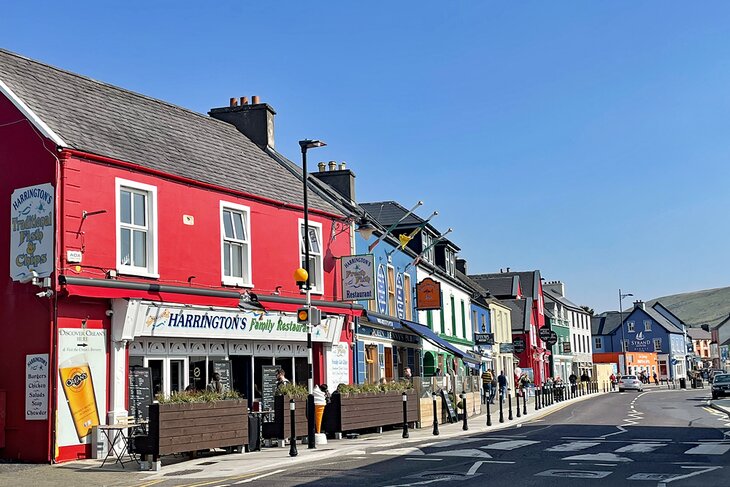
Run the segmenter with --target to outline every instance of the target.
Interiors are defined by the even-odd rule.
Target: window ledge
[[[160,275],[157,273],[151,273],[144,271],[127,268],[120,268],[122,269],[117,269],[117,273],[120,275],[151,278],[154,279],[159,279]]]
[[[236,287],[242,288],[246,288],[250,289],[255,287],[252,283],[246,283],[242,281],[233,279],[227,279],[223,278],[221,282],[222,287],[223,286]]]

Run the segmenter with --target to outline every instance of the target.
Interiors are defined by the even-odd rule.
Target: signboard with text
[[[494,345],[494,334],[488,333],[474,333],[474,343],[478,345]]]
[[[416,308],[420,310],[441,309],[441,290],[440,283],[432,279],[427,277],[417,284],[416,289]]]
[[[342,268],[342,299],[347,301],[358,300],[372,300],[376,298],[375,293],[374,271],[375,267],[373,255],[350,255],[341,258]]]
[[[525,340],[522,338],[514,338],[513,341],[514,349],[514,353],[520,354],[521,353],[525,351],[526,345]]]
[[[26,378],[25,385],[26,389],[25,400],[25,420],[46,420],[48,416],[48,398],[49,394],[48,390],[49,376],[49,354],[35,354],[33,355],[26,355]]]
[[[397,317],[401,319],[405,319],[405,304],[404,289],[403,276],[401,273],[397,273],[396,276],[395,288],[396,300],[396,307]]]
[[[387,314],[388,310],[387,293],[387,282],[385,266],[380,264],[377,269],[376,281],[377,295],[377,300],[378,312],[382,314]]]
[[[55,197],[54,187],[49,183],[16,189],[11,195],[10,214],[10,276],[13,281],[19,281],[32,275],[32,271],[36,271],[37,277],[49,277],[54,270],[54,219]]]

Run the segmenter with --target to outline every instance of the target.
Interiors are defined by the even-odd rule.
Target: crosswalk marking
[[[405,447],[407,448],[402,448],[386,450],[373,452],[373,454],[378,455],[389,455],[393,456],[408,455],[424,455],[424,452],[418,448],[412,447]]]
[[[546,451],[561,452],[578,451],[593,447],[601,444],[597,442],[575,441],[559,445],[546,449]]]
[[[705,443],[699,445],[684,452],[686,454],[709,455],[721,455],[725,453],[730,449],[730,445],[724,444],[717,444]]]
[[[572,460],[574,461],[578,460],[583,461],[590,461],[611,462],[615,463],[620,462],[625,463],[629,462],[633,462],[633,460],[629,458],[620,456],[613,453],[607,453],[603,452],[603,453],[590,454],[576,455],[568,457],[562,459],[568,461]]]
[[[492,458],[492,456],[487,453],[477,449],[462,449],[460,450],[447,450],[436,453],[433,453],[433,455],[442,456],[454,456],[458,457],[481,458]]]
[[[639,443],[635,444],[632,444],[619,448],[614,451],[617,453],[646,453],[651,452],[657,449],[667,445],[660,443]]]
[[[529,440],[515,440],[513,441],[504,441],[481,447],[483,449],[488,449],[508,451],[527,446],[534,444],[540,443],[539,441]]]

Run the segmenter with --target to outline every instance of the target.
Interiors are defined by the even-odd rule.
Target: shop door
[[[207,380],[207,361],[206,357],[190,357],[189,380],[189,384],[193,390],[202,391],[206,390]]]
[[[384,347],[385,371],[385,377],[386,381],[391,382],[393,379],[393,356],[392,349],[388,347]]]
[[[248,399],[250,408],[253,400],[252,395],[252,388],[253,382],[251,366],[252,360],[251,356],[230,356],[231,366],[231,373],[232,389]]]
[[[169,360],[170,372],[170,394],[178,392],[184,391],[187,386],[186,382],[187,362],[187,358],[175,358]]]
[[[145,358],[145,366],[150,368],[153,395],[155,396],[159,394],[165,394],[164,367],[164,359],[153,359]]]
[[[298,385],[308,385],[308,378],[309,370],[307,362],[307,358],[303,357],[296,357],[294,360],[294,377]]]

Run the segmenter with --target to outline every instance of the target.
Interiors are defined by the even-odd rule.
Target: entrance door
[[[186,380],[187,362],[187,358],[173,358],[169,359],[170,375],[170,394],[183,391],[187,386]]]
[[[161,394],[165,394],[164,362],[164,358],[156,359],[145,358],[145,366],[150,368],[152,387],[153,395]]]
[[[388,347],[384,347],[385,371],[385,377],[386,381],[391,382],[393,379],[393,356],[392,349]]]

